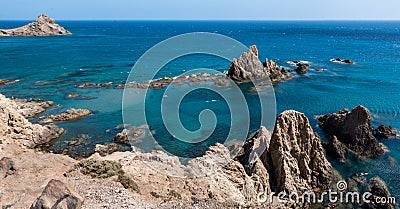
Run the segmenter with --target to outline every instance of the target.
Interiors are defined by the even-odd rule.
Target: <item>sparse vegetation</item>
[[[181,199],[181,194],[180,194],[174,190],[170,190],[168,194],[170,196],[174,197],[178,199]]]
[[[151,194],[151,195],[156,198],[160,198],[161,196],[156,192],[153,191],[149,193]]]
[[[83,160],[81,161],[75,166],[82,174],[90,176],[93,178],[108,178],[114,176],[118,176],[118,181],[127,189],[131,189],[137,192],[139,192],[139,190],[138,186],[132,179],[125,175],[125,173],[122,169],[122,165],[120,163],[112,161],[102,160],[86,159],[88,160]]]

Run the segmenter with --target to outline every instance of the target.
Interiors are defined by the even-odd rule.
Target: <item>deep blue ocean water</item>
[[[374,125],[382,123],[400,129],[400,22],[231,22],[193,21],[169,22],[171,21],[58,21],[74,35],[59,37],[14,37],[0,38],[0,78],[21,80],[18,82],[0,87],[0,93],[10,96],[25,98],[38,98],[55,101],[57,105],[44,115],[60,112],[72,107],[94,110],[94,115],[80,121],[58,124],[68,131],[49,148],[56,152],[61,152],[70,140],[80,134],[87,134],[91,137],[85,145],[76,148],[78,153],[91,152],[95,144],[111,142],[117,131],[106,131],[122,123],[121,104],[123,90],[109,88],[77,89],[74,85],[86,82],[103,83],[109,82],[124,83],[131,69],[139,57],[155,44],[173,36],[189,32],[213,32],[229,36],[249,46],[254,44],[258,46],[261,61],[266,57],[277,60],[279,65],[290,67],[285,62],[295,60],[305,60],[311,62],[311,70],[304,76],[295,75],[293,79],[274,85],[277,103],[278,113],[288,109],[294,109],[305,113],[309,118],[315,130],[325,139],[323,132],[317,126],[316,115],[334,112],[344,108],[352,108],[361,104],[371,109]],[[391,151],[380,158],[342,163],[333,160],[331,161],[344,177],[362,172],[369,172],[370,176],[379,175],[384,179],[392,193],[400,199],[400,168],[398,162],[400,158],[400,139],[381,140]],[[183,111],[182,121],[194,130],[199,125],[197,119],[200,110],[210,105],[209,101],[216,100],[215,107],[222,115],[222,125],[218,127],[220,135],[214,135],[214,140],[218,141],[218,137],[222,138],[226,131],[229,117],[225,117],[228,113],[218,109],[224,104],[217,104],[220,99],[216,95],[199,92],[193,94]],[[191,69],[205,67],[223,71],[229,69],[229,62],[213,57],[189,57],[175,61],[165,66],[158,76],[174,76]],[[0,28],[12,28],[28,23],[20,21],[0,21]],[[355,61],[356,65],[343,65],[329,62],[329,59],[337,57]],[[77,93],[95,98],[91,100],[66,99],[66,94]]]

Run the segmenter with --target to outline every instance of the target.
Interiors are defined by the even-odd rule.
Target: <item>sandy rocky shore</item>
[[[292,110],[285,111],[277,117],[275,128],[271,134],[264,126],[249,137],[237,156],[231,161],[230,150],[222,144],[213,145],[203,156],[189,161],[185,166],[176,158],[159,151],[144,154],[132,146],[133,151],[119,152],[118,144],[98,145],[95,153],[87,159],[77,160],[62,154],[45,153],[36,148],[48,143],[62,135],[64,130],[56,126],[53,122],[79,119],[92,114],[90,110],[80,110],[72,109],[58,115],[48,117],[37,124],[32,124],[28,119],[47,110],[54,103],[41,100],[24,100],[0,96],[0,203],[3,208],[239,208],[353,208],[362,206],[329,204],[321,205],[270,203],[259,204],[256,197],[261,192],[296,192],[300,194],[305,191],[320,192],[336,188],[336,183],[342,178],[327,159],[327,154],[344,161],[349,154],[361,157],[378,157],[384,153],[384,148],[375,137],[390,137],[395,134],[393,129],[382,125],[376,129],[372,127],[369,110],[360,105],[351,111],[346,109],[339,112],[318,117],[321,127],[332,138],[325,144],[312,128],[307,117],[302,113]],[[269,76],[274,83],[291,78],[291,73],[278,67],[274,61],[258,62],[258,49],[253,46],[239,58],[232,61],[227,76],[238,82],[244,82],[251,77],[258,78]],[[356,176],[346,180],[350,191],[356,191],[362,187],[367,187],[374,196],[390,196],[383,181],[377,177],[369,179]],[[124,129],[114,140],[118,143],[128,143],[131,138],[139,137],[143,132],[143,126],[133,129]],[[222,168],[212,174],[204,177],[194,177],[203,171],[215,169],[216,165]],[[173,177],[153,170],[154,166],[186,178]],[[363,208],[393,208],[393,205],[363,204]]]

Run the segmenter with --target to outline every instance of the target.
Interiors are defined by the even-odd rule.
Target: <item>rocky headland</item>
[[[56,21],[44,14],[41,14],[35,21],[24,26],[18,28],[12,29],[0,29],[0,37],[3,36],[52,36],[67,35],[72,34],[72,33],[54,22]]]
[[[15,101],[0,95],[0,141],[0,188],[1,206],[15,208],[131,208],[224,208],[241,207],[264,208],[304,208],[315,207],[311,205],[282,204],[276,201],[259,205],[257,195],[261,192],[294,192],[313,191],[318,192],[335,187],[340,176],[327,159],[321,138],[314,132],[306,116],[299,112],[291,110],[281,113],[277,118],[275,127],[272,134],[263,126],[248,139],[235,159],[231,161],[230,150],[222,144],[215,144],[201,157],[190,160],[187,164],[181,164],[178,158],[159,151],[144,153],[133,147],[133,152],[118,152],[118,144],[97,145],[95,154],[89,158],[78,161],[64,155],[45,153],[32,149],[35,145],[47,142],[58,136],[48,134],[48,130],[61,130],[55,126],[50,129],[38,124],[32,124],[21,114]],[[388,194],[383,182],[371,180],[370,189],[375,196]],[[132,128],[133,132],[123,131],[120,137],[124,139],[131,134],[138,136],[142,133]],[[160,169],[169,173],[157,172]],[[185,176],[184,180],[178,176]],[[157,166],[157,170],[151,169]],[[204,177],[194,177],[199,175]]]

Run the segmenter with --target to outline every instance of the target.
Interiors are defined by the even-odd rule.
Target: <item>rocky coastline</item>
[[[216,208],[247,207],[258,207],[256,196],[262,191],[285,192],[321,191],[332,188],[342,178],[327,159],[322,140],[312,128],[308,119],[304,114],[293,110],[285,111],[277,117],[275,127],[272,134],[263,126],[248,139],[235,160],[230,160],[230,153],[228,148],[221,144],[212,145],[204,156],[194,159],[183,165],[176,158],[159,151],[154,153],[130,152],[118,152],[118,144],[96,145],[96,153],[90,157],[91,161],[85,159],[78,161],[64,155],[45,153],[32,149],[36,145],[48,142],[60,136],[59,129],[54,124],[50,127],[31,123],[23,116],[14,100],[0,95],[1,133],[2,143],[0,143],[0,177],[5,180],[0,183],[3,189],[0,196],[2,207],[61,208],[95,208],[115,203],[119,207],[135,208],[139,207],[156,208],[172,208],[178,206],[185,208],[197,208],[201,207]],[[198,178],[186,178],[185,180],[160,173],[152,169],[150,165],[161,167],[187,176],[214,166],[224,161],[222,169],[209,176]],[[382,181],[371,179],[370,187],[371,193],[377,196],[390,193]],[[300,207],[300,205],[275,203],[261,205],[262,207],[285,208]],[[141,132],[136,127],[118,136],[123,139],[129,134],[138,137]],[[391,204],[380,208],[392,208]],[[313,207],[311,204],[302,207]],[[36,169],[41,172],[35,174]]]
[[[270,132],[265,127],[261,127],[247,139],[236,157],[232,160],[230,154],[230,148],[218,143],[211,145],[203,156],[190,160],[184,164],[178,158],[161,151],[143,152],[132,145],[132,151],[124,151],[123,145],[130,145],[141,138],[149,128],[145,126],[134,127],[120,126],[115,129],[122,129],[114,138],[112,143],[95,145],[94,154],[86,159],[74,159],[68,156],[69,148],[83,144],[91,136],[79,134],[69,142],[67,147],[62,154],[47,153],[34,148],[50,143],[61,136],[65,130],[53,123],[80,120],[94,113],[88,109],[70,109],[56,115],[51,115],[35,124],[27,119],[40,115],[53,106],[53,102],[34,99],[25,100],[6,97],[0,94],[0,189],[0,205],[4,208],[192,208],[336,208],[336,204],[283,203],[278,201],[261,203],[257,200],[259,194],[264,192],[275,193],[271,197],[276,200],[280,192],[300,194],[313,191],[318,194],[331,189],[337,189],[337,183],[342,180],[354,185],[351,189],[357,191],[362,187],[361,183],[376,197],[390,195],[385,183],[378,177],[369,178],[356,176],[345,180],[329,161],[327,155],[344,161],[348,153],[361,157],[376,158],[384,154],[384,148],[377,138],[389,138],[397,135],[392,127],[382,125],[376,128],[372,127],[369,109],[359,105],[351,111],[347,109],[317,117],[320,127],[330,139],[326,143],[314,130],[305,114],[294,110],[286,110],[277,116],[274,129]],[[117,88],[162,89],[173,83],[194,82],[211,82],[219,86],[224,86],[228,78],[240,83],[248,82],[252,79],[269,78],[275,84],[292,78],[291,71],[278,66],[276,61],[266,59],[261,64],[257,47],[252,45],[248,51],[243,53],[239,58],[233,60],[227,73],[215,74],[201,74],[157,79],[141,83],[114,84],[110,82],[102,84],[91,83],[77,84],[76,88]],[[6,32],[12,35],[31,35],[35,36],[56,34],[43,31],[28,31],[24,28]],[[41,25],[55,24],[51,18],[41,15],[36,22],[24,27],[33,28]],[[394,208],[389,204],[384,205],[383,204],[348,205],[348,208],[360,207],[369,208]],[[309,64],[295,61],[296,72],[301,75],[306,74]],[[52,28],[61,36],[70,32]],[[78,94],[70,94],[68,98],[80,97]],[[151,169],[155,167],[171,175]]]
[[[40,14],[37,19],[33,22],[21,27],[13,29],[0,29],[0,37],[11,36],[53,36],[68,35],[72,34],[72,33],[61,26],[55,23],[55,20],[51,18],[44,14]]]

